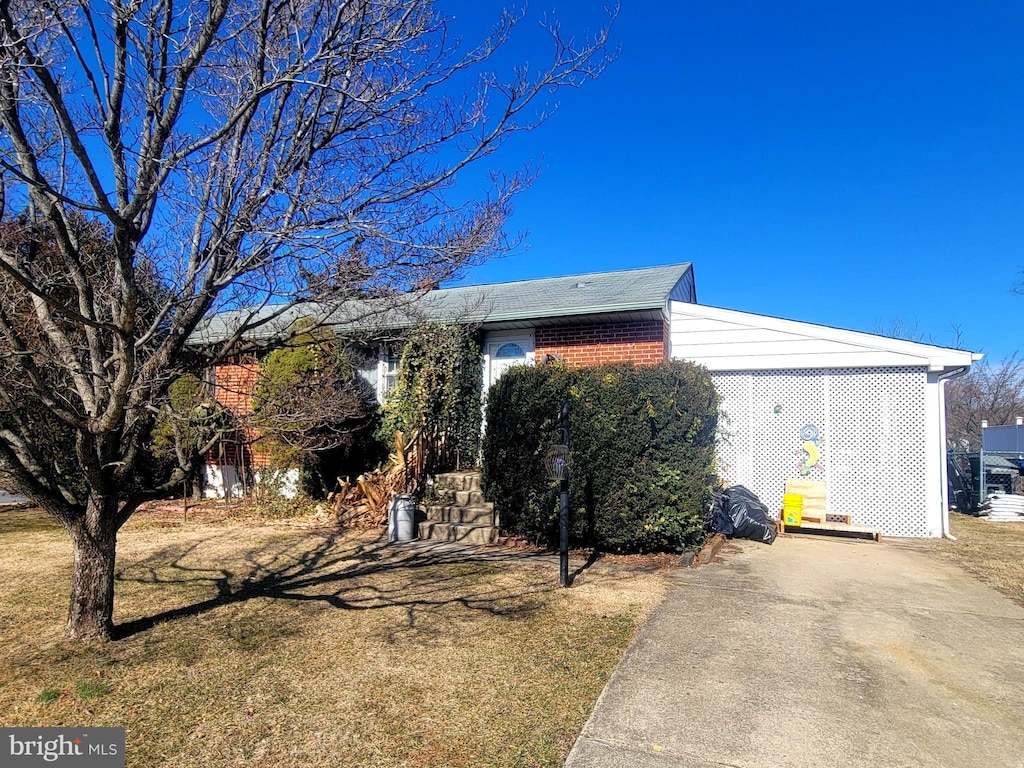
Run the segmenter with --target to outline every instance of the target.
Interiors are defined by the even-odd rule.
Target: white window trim
[[[380,404],[384,403],[387,392],[388,362],[391,357],[387,344],[380,344],[378,347],[378,369],[377,392],[377,399]],[[395,357],[396,363],[395,375],[397,384],[398,361],[400,361],[400,353]]]

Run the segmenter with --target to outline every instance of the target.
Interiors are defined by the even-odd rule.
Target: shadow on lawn
[[[209,585],[216,593],[207,599],[116,625],[115,638],[123,639],[148,630],[161,623],[196,616],[223,606],[260,598],[321,603],[342,610],[370,610],[393,607],[406,607],[410,629],[416,624],[416,613],[456,605],[498,616],[526,616],[543,605],[539,595],[556,588],[557,580],[515,591],[488,577],[489,569],[480,570],[479,564],[493,563],[507,565],[510,560],[530,560],[536,556],[504,550],[475,550],[425,542],[392,546],[382,539],[354,544],[344,533],[333,533],[266,543],[247,552],[244,566],[236,571],[225,568],[213,569],[186,565],[184,561],[200,549],[200,544],[166,548],[119,572],[115,578],[122,583],[148,584]]]
[[[591,552],[584,564],[580,566],[569,574],[569,584],[570,586],[575,583],[576,579],[593,566],[599,560],[603,557],[603,553],[595,548]]]

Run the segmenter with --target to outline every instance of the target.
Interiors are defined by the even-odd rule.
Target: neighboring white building
[[[748,486],[773,510],[781,509],[785,479],[799,477],[827,481],[827,508],[852,514],[854,523],[880,528],[887,536],[938,537],[948,531],[944,381],[966,372],[979,354],[857,332],[688,303],[670,302],[671,357],[695,361],[709,368],[722,400],[718,473],[730,483]]]

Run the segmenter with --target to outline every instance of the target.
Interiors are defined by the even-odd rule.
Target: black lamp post
[[[560,561],[559,582],[561,587],[569,587],[568,558],[568,525],[569,469],[571,462],[571,454],[569,449],[570,435],[569,417],[571,408],[569,399],[564,399],[561,405],[559,416],[559,425],[561,432],[561,443],[550,448],[545,456],[545,465],[550,479],[560,481],[560,502],[559,525]]]

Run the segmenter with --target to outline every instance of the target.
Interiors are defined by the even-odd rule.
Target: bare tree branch
[[[73,576],[70,636],[110,636],[115,533],[139,503],[194,469],[194,453],[180,453],[162,478],[149,467],[154,419],[165,407],[171,382],[192,371],[262,345],[303,305],[322,321],[338,320],[341,305],[352,319],[416,297],[415,286],[439,283],[512,245],[504,230],[513,197],[533,179],[529,171],[493,176],[476,201],[452,194],[454,180],[493,156],[510,136],[539,126],[555,108],[552,93],[598,76],[608,61],[606,28],[582,44],[564,36],[555,21],[543,20],[551,47],[546,65],[493,72],[496,55],[513,42],[524,13],[502,11],[490,35],[468,47],[451,37],[446,18],[433,0],[294,0],[284,3],[231,0],[137,0],[105,4],[76,0],[0,0],[0,203],[5,231],[0,240],[0,390],[19,395],[0,400],[0,465],[67,527],[84,567]],[[236,323],[216,339],[195,334],[213,314],[227,312]],[[280,410],[275,418],[302,420],[299,408]]]
[[[992,426],[1012,424],[1017,416],[1024,416],[1024,360],[1015,353],[996,365],[985,360],[974,365],[966,376],[951,380],[946,386],[947,438],[949,447],[955,450],[969,452],[981,450],[981,421],[985,420]]]

